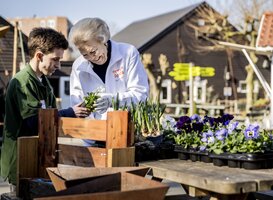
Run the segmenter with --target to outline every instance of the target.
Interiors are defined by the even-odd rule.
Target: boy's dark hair
[[[40,28],[35,28],[30,32],[28,40],[28,48],[30,57],[33,58],[37,50],[40,50],[42,53],[47,54],[51,53],[56,48],[61,48],[65,50],[68,48],[68,42],[63,34],[53,29],[49,28],[44,28],[38,27]]]

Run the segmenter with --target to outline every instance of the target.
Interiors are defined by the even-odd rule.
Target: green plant
[[[177,130],[176,134],[173,134],[172,136],[176,144],[179,145],[183,146],[186,150],[188,148],[192,148],[196,149],[200,146],[201,142],[201,138],[200,136],[205,127],[203,121],[201,121],[201,118],[197,115],[193,115],[192,117],[184,116],[180,117],[176,125]]]
[[[234,129],[229,131],[224,143],[227,152],[236,153],[255,153],[269,151],[273,149],[272,146],[273,145],[272,140],[272,134],[270,131],[264,130],[260,130],[259,126],[255,124],[251,124],[247,126],[242,125],[240,128],[235,127]]]
[[[131,110],[131,115],[135,125],[135,129],[137,134],[145,137],[152,136],[157,136],[161,134],[162,127],[160,119],[164,112],[166,107],[166,105],[158,103],[160,102],[158,101],[155,103],[150,100],[145,100],[144,102],[140,102],[137,104],[131,103],[130,112]]]
[[[250,124],[246,126],[244,125],[239,126],[239,122],[235,121],[218,127],[219,128],[214,130],[210,130],[203,132],[202,136],[200,150],[207,150],[216,154],[219,154],[227,152],[230,153],[262,153],[267,151],[271,151],[273,149],[272,132],[262,129],[260,129],[259,125],[255,124]]]
[[[86,94],[88,95],[84,97],[84,106],[91,112],[93,112],[95,110],[95,106],[94,105],[96,101],[99,97],[98,92],[91,92]]]
[[[116,97],[113,97],[112,100],[112,106],[114,111],[121,110],[125,111],[123,110],[128,110],[128,107],[126,102],[125,101],[124,105],[121,106],[119,98],[119,93],[117,93]]]

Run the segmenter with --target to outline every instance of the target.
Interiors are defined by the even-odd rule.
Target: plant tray
[[[185,149],[183,146],[179,145],[175,145],[174,150],[174,151],[178,153],[178,158],[182,160],[186,160],[189,159],[194,162],[196,161],[200,161],[203,162],[208,163],[212,162],[212,160],[209,156],[209,154],[210,153],[206,152],[197,151],[193,149]]]
[[[124,172],[119,172],[110,174],[92,177],[69,180],[64,181],[71,184],[66,184],[66,189],[57,192],[49,197],[37,198],[40,200],[72,200],[77,199],[94,200],[98,200],[102,199],[107,200],[124,200],[129,198],[133,200],[151,199],[152,200],[163,200],[167,191],[169,187],[166,185],[137,175]],[[54,186],[58,180],[63,181],[61,176],[60,178],[57,174],[53,173],[50,176],[53,182]],[[52,178],[55,174],[56,178]],[[108,169],[111,170],[111,168]]]
[[[209,157],[213,159],[213,164],[217,166],[227,166],[235,168],[254,169],[262,169],[273,168],[273,152],[266,152],[264,153],[245,153],[239,154],[225,153],[217,155],[218,154],[209,154]]]

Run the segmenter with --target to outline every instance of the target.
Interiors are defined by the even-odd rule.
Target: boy
[[[38,134],[38,112],[39,108],[56,108],[56,100],[52,90],[52,88],[46,76],[52,75],[60,66],[60,60],[62,59],[64,51],[68,48],[68,43],[63,34],[60,33],[50,28],[34,28],[29,35],[28,47],[30,58],[30,62],[26,65],[24,69],[17,73],[10,82],[7,90],[5,108],[6,111],[4,123],[3,140],[1,160],[1,176],[9,181],[12,185],[16,185],[17,138],[23,136],[32,136]],[[59,115],[65,117],[85,117],[89,115],[88,110],[77,105],[72,108],[65,109],[59,111]]]

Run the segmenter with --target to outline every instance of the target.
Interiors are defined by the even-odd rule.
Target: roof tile
[[[257,41],[256,46],[260,48],[266,48],[270,47],[273,48],[273,12],[265,12],[262,17],[260,26]]]

